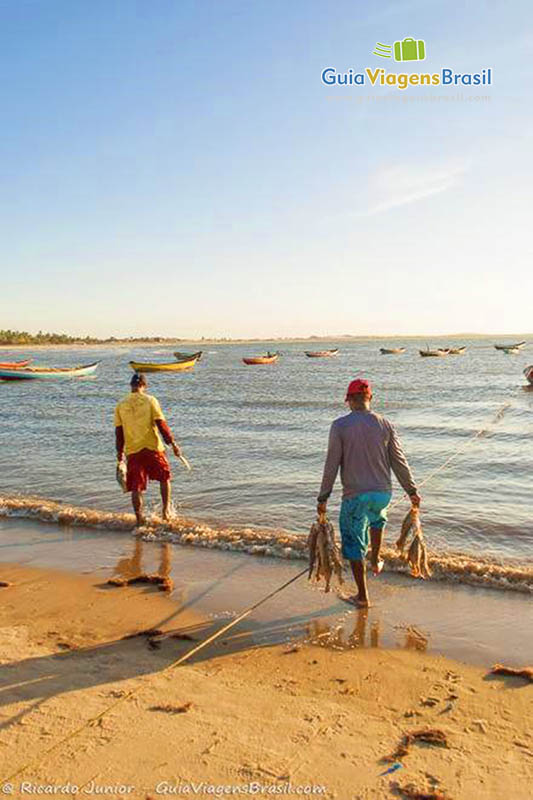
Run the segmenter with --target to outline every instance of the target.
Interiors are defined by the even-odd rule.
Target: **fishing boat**
[[[460,346],[462,347],[454,348],[449,348],[448,350],[448,354],[451,355],[462,355],[466,352],[467,346]]]
[[[151,373],[155,372],[172,373],[185,371],[193,368],[198,358],[193,358],[187,361],[178,361],[162,363],[129,361],[129,365],[136,373]]]
[[[310,358],[326,358],[338,356],[339,351],[338,347],[333,349],[331,349],[320,351],[305,351],[305,355]]]
[[[533,365],[530,365],[524,369],[523,373],[530,384],[533,385]]]
[[[174,357],[179,361],[187,361],[194,360],[198,361],[202,358],[203,351],[199,351],[195,353],[190,354],[177,351],[174,353]]]
[[[245,365],[261,365],[274,363],[278,360],[280,353],[270,353],[270,352],[265,355],[257,357],[250,357],[242,359]]]
[[[406,352],[406,348],[404,347],[401,347],[397,348],[380,348],[380,355],[397,354],[402,354]]]
[[[425,350],[419,350],[420,356],[425,357],[443,357],[448,355],[448,349],[443,349],[431,350],[428,348]]]
[[[506,352],[509,352],[515,350],[519,350],[526,345],[526,341],[516,343],[512,344],[494,345],[495,349]]]
[[[32,358],[16,362],[0,362],[0,368],[11,369],[18,369],[26,367],[32,362]]]
[[[88,365],[84,365],[72,368],[68,367],[66,368],[62,367],[58,368],[44,367],[6,368],[0,367],[0,380],[51,380],[66,379],[84,377],[91,375],[95,372],[100,362],[96,362]]]

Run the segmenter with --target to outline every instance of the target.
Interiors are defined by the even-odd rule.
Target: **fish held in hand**
[[[323,577],[325,581],[325,591],[329,593],[332,576],[336,576],[339,584],[343,584],[343,565],[341,553],[335,539],[335,531],[333,525],[326,520],[318,520],[311,527],[308,538],[309,558],[309,570],[308,577],[310,581],[313,577],[318,583]]]
[[[414,522],[415,515],[418,515],[418,509],[412,506],[407,513],[402,523],[400,536],[397,541],[396,545],[399,550],[403,550],[410,532],[413,526]]]
[[[122,460],[117,463],[116,470],[116,479],[122,490],[125,494],[127,491],[127,470],[126,461]]]
[[[419,577],[423,579],[431,577],[431,571],[429,567],[427,548],[420,521],[420,517],[418,508],[412,507],[403,520],[400,536],[396,543],[397,548],[401,551],[402,555],[409,565],[412,577]],[[412,539],[406,554],[405,550],[409,536],[412,532]]]

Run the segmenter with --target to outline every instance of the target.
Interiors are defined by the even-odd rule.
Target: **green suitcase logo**
[[[395,61],[420,61],[425,60],[426,57],[425,40],[415,40],[412,38],[408,37],[400,41],[396,41],[394,44],[394,57]]]

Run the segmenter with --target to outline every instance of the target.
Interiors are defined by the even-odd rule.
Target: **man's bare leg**
[[[364,560],[352,560],[350,563],[355,581],[357,586],[358,592],[356,600],[357,605],[361,607],[369,607],[369,602],[366,577],[366,566]]]
[[[370,528],[371,552],[371,565],[374,575],[378,575],[383,569],[383,562],[380,558],[380,554],[383,537],[383,529]]]
[[[160,482],[160,487],[162,503],[162,516],[163,520],[168,521],[169,517],[170,506],[171,496],[171,487],[170,480]]]
[[[142,492],[138,491],[132,491],[132,503],[133,507],[136,517],[137,521],[137,525],[142,526],[145,522],[145,518],[143,514],[143,497]]]

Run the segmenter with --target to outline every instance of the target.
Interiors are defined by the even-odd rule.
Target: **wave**
[[[308,554],[305,535],[286,531],[245,528],[218,528],[178,516],[166,523],[155,515],[151,515],[145,526],[136,530],[148,541],[165,541],[177,544],[248,553],[252,555],[299,560],[307,560]],[[527,565],[484,557],[475,558],[468,554],[448,552],[429,552],[429,564],[435,580],[533,594],[533,567]],[[0,516],[24,518],[68,526],[130,532],[136,528],[134,514],[108,511],[93,508],[72,506],[51,500],[26,496],[0,496]],[[409,573],[406,564],[396,551],[386,547],[383,551],[387,571]]]

